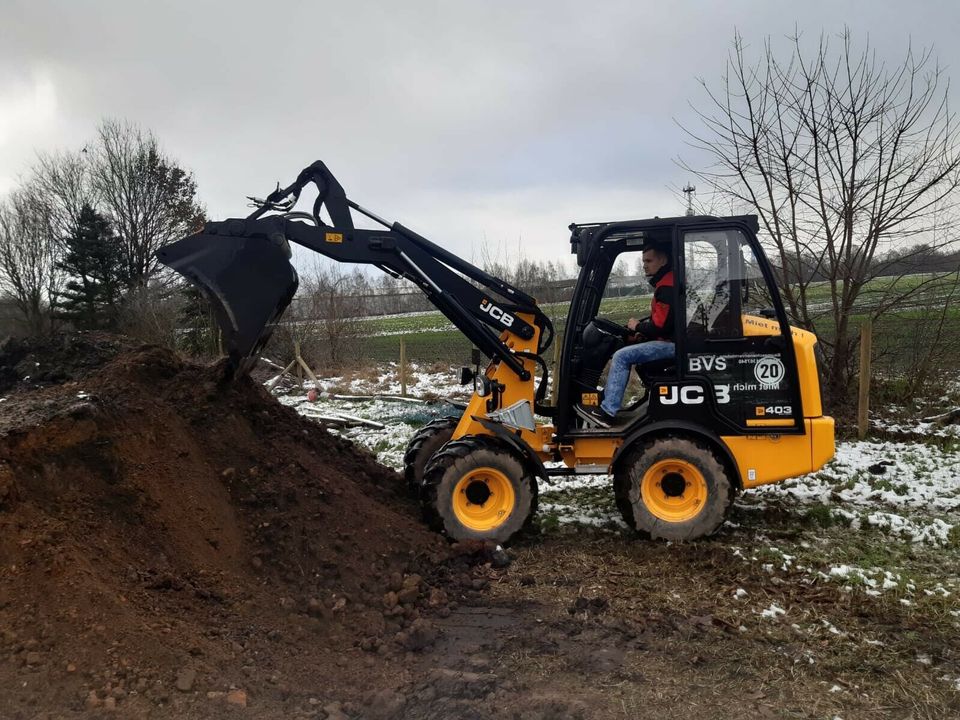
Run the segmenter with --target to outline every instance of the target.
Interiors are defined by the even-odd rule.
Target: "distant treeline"
[[[925,244],[892,251],[874,258],[868,277],[899,277],[918,274],[942,274],[960,271],[960,251],[934,247]],[[788,275],[793,281],[800,277],[804,283],[830,280],[831,274],[836,275],[836,271],[823,265],[812,255],[788,255],[786,261],[789,271]],[[782,272],[783,263],[771,252],[769,258],[773,265]],[[837,262],[841,267],[844,261],[841,257]],[[954,247],[953,242],[947,247]]]

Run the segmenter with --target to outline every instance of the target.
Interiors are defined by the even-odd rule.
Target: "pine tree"
[[[178,345],[179,349],[191,355],[198,355],[203,356],[216,355],[221,352],[220,343],[220,332],[211,306],[205,295],[193,285],[187,285],[182,290],[182,304],[179,315],[179,323],[183,329]]]
[[[73,230],[64,240],[64,254],[57,266],[70,277],[57,299],[57,317],[67,320],[79,329],[111,329],[116,325],[121,292],[124,285],[124,274],[120,247],[109,221],[89,205],[84,205]]]

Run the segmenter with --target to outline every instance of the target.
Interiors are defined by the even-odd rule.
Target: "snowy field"
[[[945,611],[960,619],[960,583],[955,570],[960,552],[960,451],[956,425],[937,428],[925,424],[895,425],[897,433],[910,433],[917,441],[888,441],[838,442],[836,458],[818,473],[749,491],[739,497],[728,521],[712,541],[727,547],[735,561],[755,564],[773,576],[789,574],[810,583],[835,582],[851,592],[888,596],[905,605],[922,598],[940,598]],[[278,399],[307,417],[351,416],[380,424],[384,427],[363,426],[334,430],[373,452],[384,465],[400,470],[407,439],[423,424],[443,415],[460,415],[447,401],[424,402],[386,398],[401,392],[395,368],[387,367],[381,376],[356,379],[338,377],[319,380],[319,399],[310,403],[304,390],[296,389]],[[627,531],[614,504],[610,478],[604,475],[554,478],[549,486],[540,488],[540,506],[537,521],[542,532],[554,533],[593,531],[623,533]],[[408,385],[409,393],[464,401],[467,396],[453,372],[430,373],[414,368]],[[351,400],[344,395],[366,396]]]

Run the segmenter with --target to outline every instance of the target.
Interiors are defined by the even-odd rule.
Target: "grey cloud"
[[[71,2],[3,0],[0,14],[0,112],[9,78],[30,78],[39,68],[50,75],[57,89],[58,117],[50,129],[25,132],[21,142],[0,146],[0,176],[14,176],[29,164],[35,147],[77,146],[103,116],[124,117],[154,130],[169,152],[195,171],[203,198],[216,217],[244,212],[244,195],[268,191],[275,180],[286,181],[311,160],[323,158],[358,201],[417,226],[453,236],[450,247],[465,254],[480,237],[523,235],[530,256],[551,256],[570,219],[601,219],[603,211],[635,216],[680,212],[680,202],[667,190],[688,180],[672,159],[687,152],[675,120],[690,121],[689,101],[703,100],[696,78],[719,80],[735,26],[757,48],[767,34],[780,39],[797,27],[812,37],[850,25],[860,38],[868,34],[880,54],[900,58],[909,36],[916,45],[935,44],[943,64],[952,65],[957,52],[951,36],[960,12],[952,3],[935,2],[904,9],[900,2],[811,2],[800,8],[760,0],[719,3],[582,2],[283,2]],[[655,197],[658,207],[643,205]]]

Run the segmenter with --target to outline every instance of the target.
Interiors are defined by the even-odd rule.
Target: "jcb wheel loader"
[[[695,539],[718,530],[737,492],[820,469],[834,454],[834,422],[822,412],[813,334],[789,325],[771,268],[756,237],[757,217],[679,217],[570,225],[570,241],[580,269],[562,340],[555,405],[545,403],[548,375],[544,356],[554,339],[552,323],[529,294],[485,272],[398,223],[390,223],[352,201],[321,161],[304,169],[293,183],[256,202],[250,217],[207,223],[202,231],[161,249],[157,257],[205,291],[216,313],[235,373],[248,372],[296,291],[299,279],[289,261],[292,242],[339,261],[369,264],[412,282],[476,347],[475,370],[464,368],[461,379],[474,384],[473,396],[460,418],[432,423],[413,436],[404,459],[407,485],[420,498],[427,522],[453,539],[491,539],[504,543],[529,522],[537,507],[538,485],[560,475],[611,474],[617,505],[628,525],[646,536],[671,540]],[[664,248],[675,276],[674,358],[638,367],[643,394],[623,409],[613,427],[593,427],[580,418],[584,409],[597,406],[603,398],[601,375],[612,354],[626,343],[627,329],[599,314],[613,266],[622,257],[631,261],[650,245]],[[312,182],[319,192],[311,212],[294,211],[302,189]],[[355,228],[354,213],[367,217],[378,229]],[[481,371],[479,354],[490,360]]]

